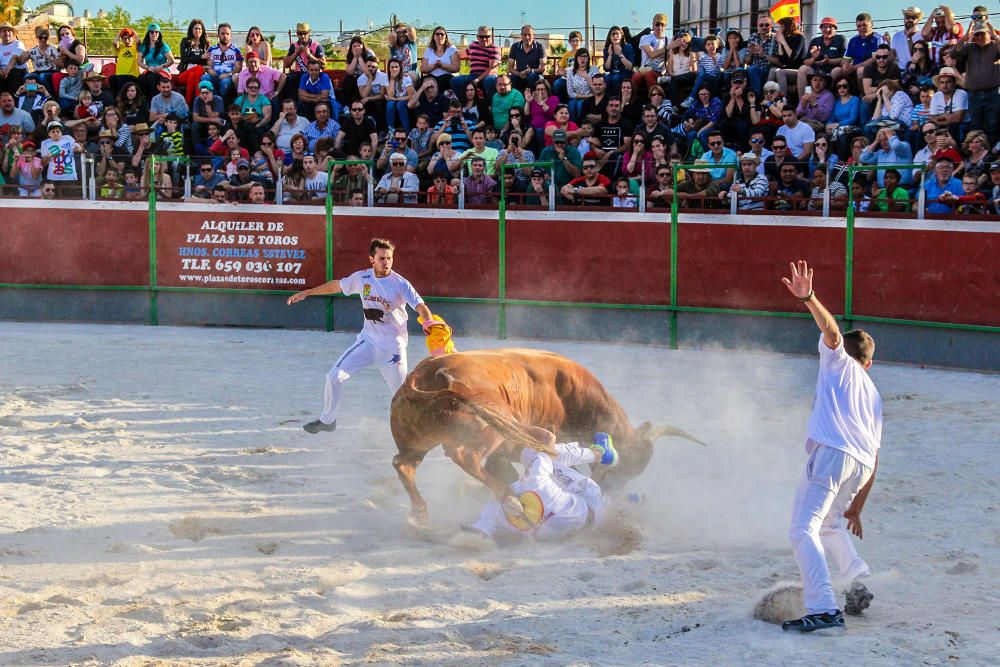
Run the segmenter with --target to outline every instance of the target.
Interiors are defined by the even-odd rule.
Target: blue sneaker
[[[600,458],[601,464],[611,466],[617,465],[619,458],[618,452],[614,447],[612,438],[608,433],[598,432],[594,436],[591,448]]]

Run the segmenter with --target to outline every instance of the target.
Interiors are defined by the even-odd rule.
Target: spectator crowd
[[[529,24],[506,52],[496,45],[492,28],[483,25],[462,54],[441,25],[420,45],[415,27],[400,23],[383,35],[353,36],[340,71],[304,21],[287,50],[273,47],[256,26],[247,30],[244,44],[234,44],[232,26],[223,22],[211,36],[202,20],[192,20],[176,54],[164,40],[159,24],[149,24],[144,35],[123,27],[114,43],[114,66],[96,67],[71,26],[34,29],[34,44],[26,44],[8,23],[0,24],[0,182],[6,197],[80,196],[86,168],[100,199],[144,199],[152,188],[163,199],[265,202],[279,193],[284,202],[324,201],[329,188],[343,204],[454,206],[461,195],[469,206],[496,206],[499,191],[523,206],[573,205],[624,208],[669,207],[676,197],[685,208],[802,211],[846,208],[850,199],[859,211],[907,213],[922,199],[929,214],[1000,214],[1000,37],[983,6],[962,18],[942,4],[925,15],[918,7],[903,8],[900,30],[878,34],[868,13],[858,14],[852,27],[824,17],[815,38],[804,34],[793,19],[759,15],[749,36],[734,27],[698,37],[685,28],[668,33],[666,14],[657,13],[639,34],[614,25],[593,51],[583,47],[580,32],[571,32],[566,53],[551,60]],[[849,178],[848,166],[878,166]],[[373,45],[390,54],[386,60],[376,56]]]

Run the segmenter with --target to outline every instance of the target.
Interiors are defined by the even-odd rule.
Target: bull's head
[[[592,466],[593,477],[601,486],[605,492],[613,492],[621,489],[627,482],[641,474],[647,466],[653,454],[653,443],[661,437],[674,436],[684,438],[705,446],[704,442],[680,429],[669,425],[654,426],[649,422],[644,422],[628,436],[624,437],[620,443],[616,441],[616,446],[619,451],[619,464],[612,468],[604,466]]]

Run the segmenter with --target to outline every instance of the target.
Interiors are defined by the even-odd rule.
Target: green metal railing
[[[430,303],[460,303],[496,305],[499,309],[498,337],[502,339],[507,337],[507,306],[516,306],[664,312],[669,316],[668,346],[678,348],[678,316],[682,313],[692,313],[806,319],[812,317],[806,312],[772,311],[730,308],[683,306],[678,303],[678,287],[681,277],[678,270],[679,246],[679,208],[676,188],[670,210],[669,241],[670,272],[669,299],[667,304],[617,304],[582,302],[509,299],[506,292],[506,240],[507,224],[506,189],[503,180],[504,170],[528,167],[553,168],[551,161],[525,164],[503,164],[500,170],[501,195],[498,210],[498,298],[464,297],[426,297]],[[157,285],[156,230],[156,189],[151,182],[148,219],[150,252],[149,260],[150,276],[148,286],[103,286],[0,283],[0,288],[142,292],[148,292],[150,303],[150,325],[159,324],[157,297],[159,293],[204,293],[283,296],[293,294],[296,290],[278,290],[207,287],[167,287]],[[851,196],[846,214],[844,313],[835,317],[842,322],[863,322],[976,332],[1000,333],[999,326],[966,324],[860,315],[853,312],[855,229],[855,207]],[[334,214],[331,179],[327,185],[325,212],[326,280],[333,280]],[[848,168],[849,189],[856,172],[913,168],[917,166],[897,165],[853,166]],[[333,299],[345,296],[327,296],[325,327],[328,332],[335,329]],[[365,161],[330,160],[330,165],[371,164]],[[674,181],[680,169],[690,169],[692,165],[673,165]],[[710,164],[710,168],[739,168],[736,164]],[[154,170],[156,162],[171,158],[151,157]]]

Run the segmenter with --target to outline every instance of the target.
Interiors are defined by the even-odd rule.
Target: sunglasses
[[[926,52],[927,50],[926,48],[922,47],[917,47],[912,50],[915,52]]]
[[[652,25],[657,26],[664,26],[667,25],[663,22],[656,22]]]
[[[815,142],[814,146],[821,146],[825,147],[829,145],[828,144],[827,142]]]
[[[771,24],[769,23],[759,23],[757,26],[757,27],[762,28],[767,28],[771,27]]]
[[[935,129],[932,129],[928,130],[924,130],[922,133],[925,135],[931,135],[936,134],[937,130]]]
[[[364,108],[353,108],[352,106],[351,110],[352,112],[356,112],[359,113],[364,111]]]
[[[491,35],[478,35],[476,36],[480,39],[490,39],[491,37]]]
[[[440,32],[435,32],[434,35],[435,37],[440,36],[446,36],[446,33]]]
[[[716,142],[709,142],[709,146],[712,147],[722,146],[724,142],[718,141],[714,141]]]
[[[883,56],[875,56],[875,59],[878,60],[888,60],[889,58],[888,54]]]
[[[205,172],[211,172],[214,170],[210,167],[202,167],[200,170],[200,171]]]
[[[405,166],[405,162],[393,161],[395,162],[391,162],[391,165],[394,166]]]
[[[787,147],[783,145],[772,145],[772,149],[775,151],[781,150],[785,150]]]
[[[303,32],[297,32],[296,34],[299,36],[306,36],[310,34],[310,33],[306,31],[301,31]]]
[[[441,145],[451,145],[452,142],[450,141],[439,141],[438,143],[439,147]]]
[[[914,15],[904,15],[904,19],[914,20],[918,20],[918,17]]]
[[[845,84],[839,84],[835,87],[838,89],[849,89],[849,85]]]
[[[754,144],[758,144],[763,143],[763,139],[750,139],[750,143]]]
[[[261,146],[270,146],[274,145],[273,142],[267,141],[269,142],[261,142]]]

